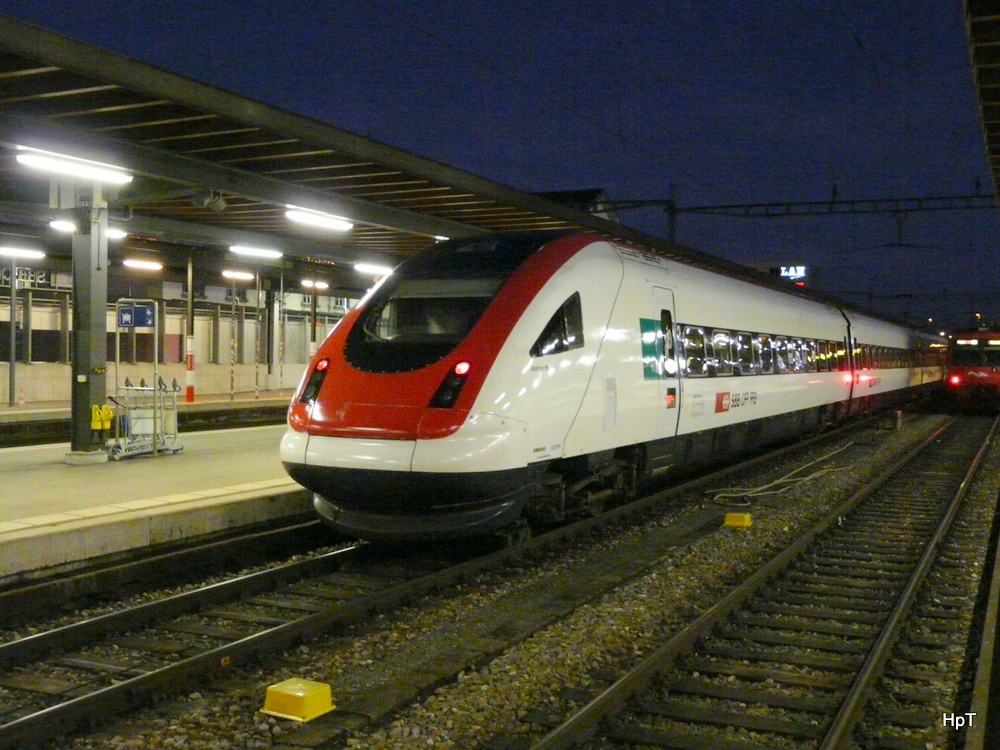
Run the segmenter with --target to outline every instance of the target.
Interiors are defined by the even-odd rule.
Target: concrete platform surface
[[[92,465],[74,466],[65,463],[69,443],[0,450],[0,582],[41,569],[78,563],[95,557],[311,511],[309,494],[284,473],[277,452],[284,425],[181,434],[182,453],[140,457]]]

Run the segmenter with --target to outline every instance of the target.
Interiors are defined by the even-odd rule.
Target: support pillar
[[[107,460],[103,433],[91,431],[91,409],[93,405],[104,406],[107,401],[106,373],[107,369],[107,216],[106,205],[101,196],[100,183],[94,183],[91,206],[80,209],[79,233],[72,238],[73,288],[73,350],[71,420],[72,424],[71,451],[66,457],[67,463],[95,463]]]

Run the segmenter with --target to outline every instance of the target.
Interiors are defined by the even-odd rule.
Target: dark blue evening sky
[[[993,191],[973,84],[961,0],[867,0],[863,2],[780,0],[662,0],[658,2],[574,0],[507,2],[356,0],[350,3],[252,0],[210,3],[106,0],[100,3],[0,0],[0,12],[515,187],[536,192],[602,186],[614,200],[666,198],[673,182],[681,205],[828,199],[834,182],[841,198],[949,196]],[[678,241],[739,261],[809,262],[818,269],[816,285],[912,319],[931,317],[950,325],[969,324],[975,311],[1000,319],[997,297],[1000,218],[995,211],[912,213],[900,224],[891,216],[764,220],[680,216]],[[665,236],[667,218],[656,209],[623,213],[623,222]]]

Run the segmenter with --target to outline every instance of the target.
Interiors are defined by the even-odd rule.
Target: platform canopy
[[[677,246],[559,201],[559,195],[542,196],[521,191],[344,131],[318,121],[290,113],[13,19],[0,15],[0,230],[47,236],[52,215],[48,183],[28,173],[15,157],[24,146],[121,166],[135,177],[109,196],[110,220],[130,234],[127,243],[159,251],[194,246],[223,250],[233,244],[279,247],[289,259],[337,266],[362,261],[393,265],[439,238],[463,238],[492,233],[584,228],[637,243],[654,251],[735,275],[747,272],[735,264]],[[289,205],[348,219],[354,228],[340,233],[306,228],[286,218]]]
[[[993,188],[996,195],[1000,183],[1000,0],[965,0],[967,29],[973,73],[979,101],[986,147],[994,182]]]

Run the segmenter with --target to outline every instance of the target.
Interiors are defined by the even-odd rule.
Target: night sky
[[[666,198],[674,187],[679,206],[830,199],[835,184],[839,199],[966,195],[993,191],[971,71],[961,0],[877,0],[804,3],[800,0],[652,1],[532,0],[505,2],[358,0],[351,2],[131,2],[69,3],[64,0],[0,0],[0,12],[526,191],[602,187],[613,200]],[[698,249],[743,262],[810,263],[815,286],[895,315],[952,327],[972,324],[976,312],[999,322],[1000,213],[980,210],[849,217],[756,219],[680,216],[677,240]],[[623,222],[665,237],[667,218],[658,208],[622,213]]]

